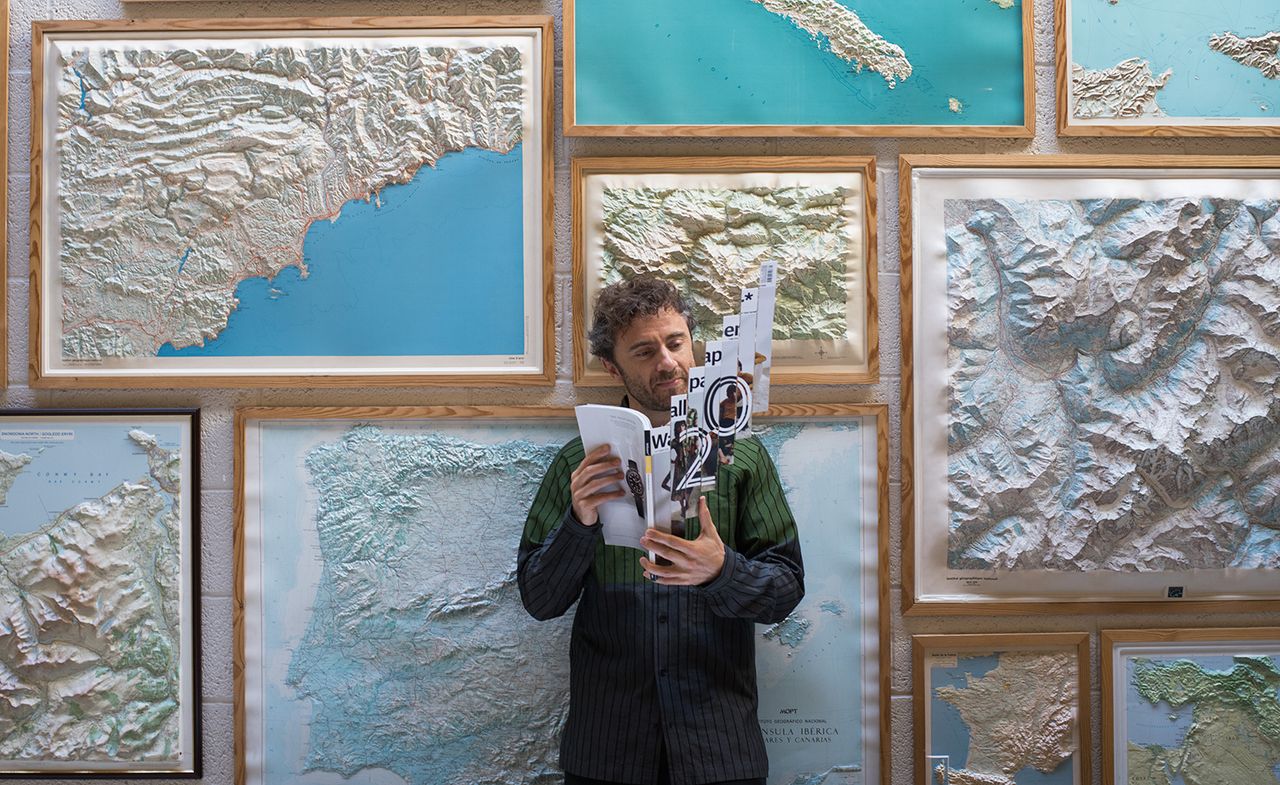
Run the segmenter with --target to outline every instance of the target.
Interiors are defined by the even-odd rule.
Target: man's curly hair
[[[643,275],[616,283],[601,289],[596,299],[592,325],[588,335],[590,352],[596,357],[613,362],[616,338],[639,317],[655,315],[668,308],[684,317],[692,334],[695,324],[691,309],[676,287],[668,281],[649,275]]]

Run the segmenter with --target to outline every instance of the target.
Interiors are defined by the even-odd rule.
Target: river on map
[[[221,334],[204,345],[175,350],[170,343],[160,348],[159,356],[411,356],[520,355],[524,349],[523,268],[523,187],[521,146],[504,155],[475,147],[439,158],[435,167],[423,166],[408,183],[385,187],[374,201],[354,200],[344,205],[337,220],[313,222],[304,240],[304,258],[310,274],[304,279],[297,267],[288,267],[269,281],[262,276],[241,281],[235,293],[239,303]]]

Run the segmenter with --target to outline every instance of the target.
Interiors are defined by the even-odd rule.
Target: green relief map
[[[1280,782],[1280,655],[1239,656],[1202,656],[1161,659],[1135,657],[1128,660],[1125,724],[1128,785],[1273,785]]]

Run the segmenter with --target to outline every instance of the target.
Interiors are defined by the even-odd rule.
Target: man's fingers
[[[700,527],[700,530],[698,539],[712,539],[719,540],[718,532],[713,521],[705,495],[704,496],[699,498],[699,507],[698,511]]]
[[[620,471],[614,471],[587,481],[573,489],[573,495],[580,498],[596,494],[604,489],[616,484],[622,480],[623,476]],[[623,489],[617,488],[618,493],[621,494]]]

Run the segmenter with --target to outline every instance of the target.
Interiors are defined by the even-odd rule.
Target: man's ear
[[[600,357],[602,364],[611,377],[616,381],[622,382],[623,378],[620,371],[613,361]]]

